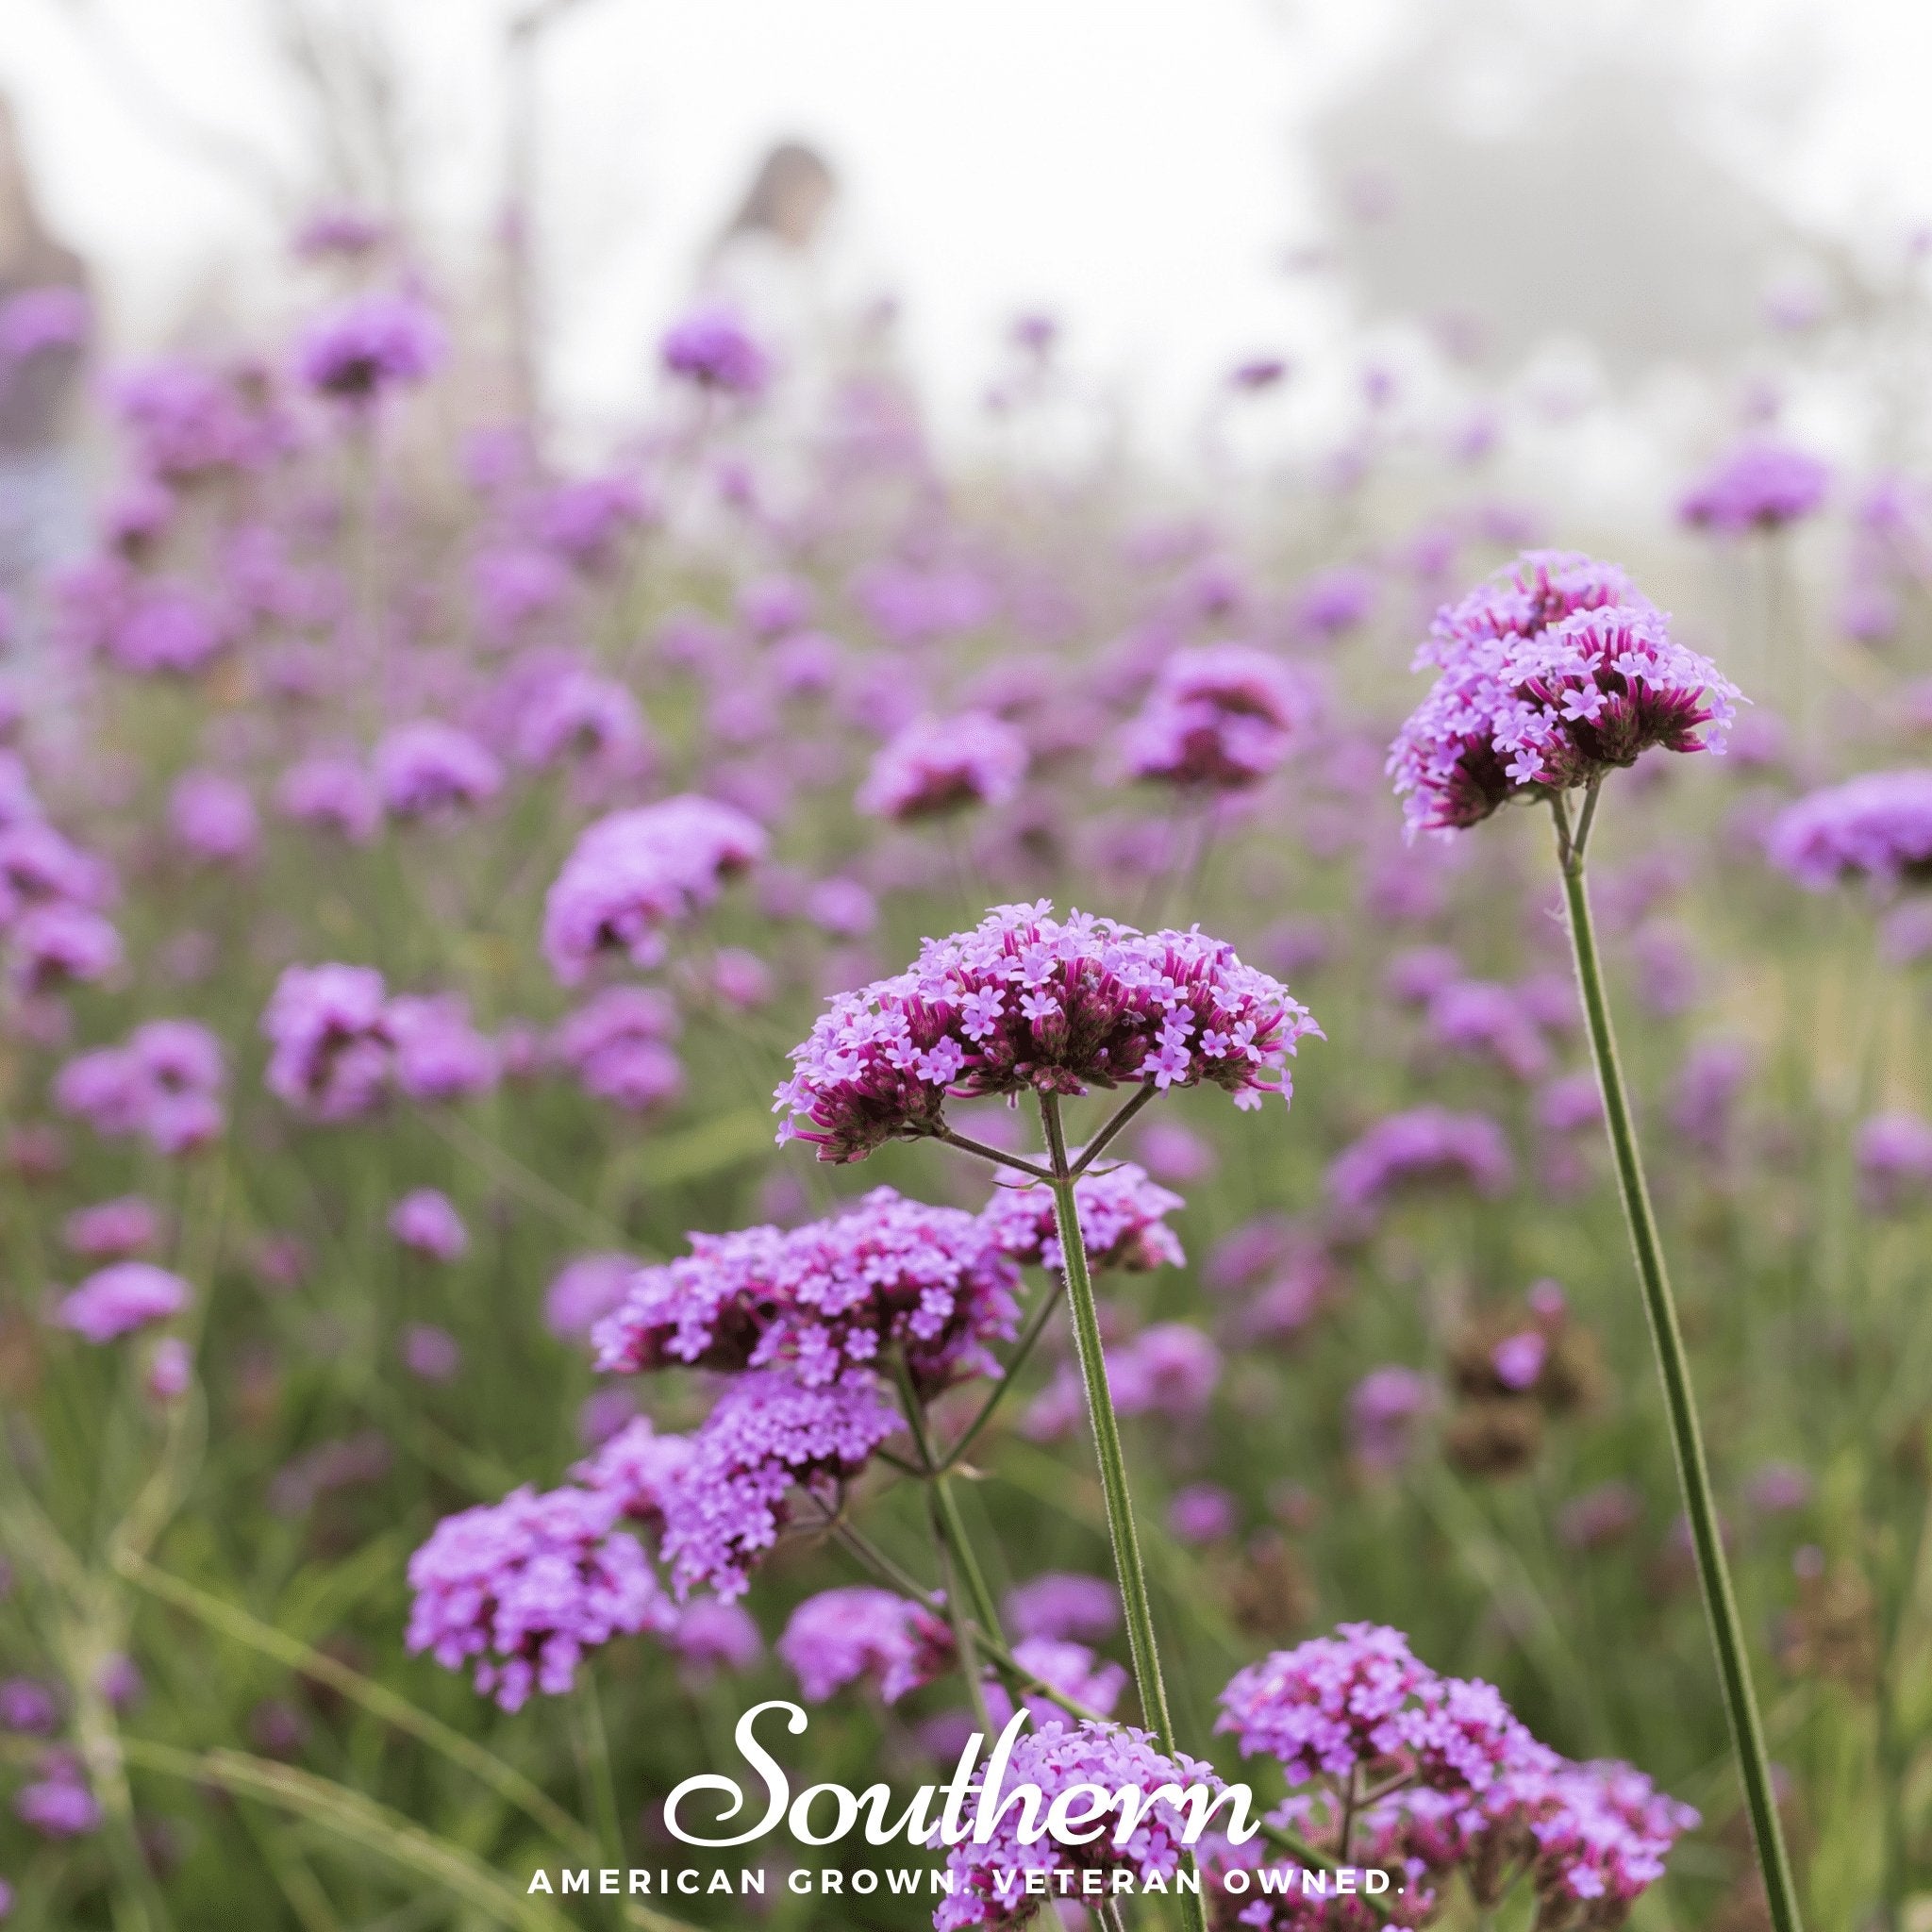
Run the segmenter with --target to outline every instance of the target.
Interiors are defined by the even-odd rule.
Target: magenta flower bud
[[[425,1188],[410,1191],[394,1204],[388,1218],[389,1230],[401,1244],[443,1264],[458,1260],[468,1250],[469,1235],[453,1203],[441,1191]]]
[[[904,822],[940,817],[974,805],[999,806],[1016,796],[1027,770],[1025,740],[1015,727],[985,711],[968,711],[950,717],[922,717],[901,729],[877,754],[855,801],[862,812]]]
[[[883,1702],[890,1704],[944,1674],[954,1662],[954,1639],[949,1626],[915,1602],[881,1589],[856,1587],[826,1591],[798,1605],[774,1648],[797,1678],[802,1695],[809,1702],[822,1702],[848,1684],[863,1679],[873,1680]]]
[[[295,378],[320,396],[352,408],[366,408],[393,389],[420,384],[436,372],[447,356],[447,340],[441,324],[425,305],[412,296],[373,290],[348,299],[315,318],[306,328],[295,349]]]
[[[156,1344],[148,1365],[145,1387],[150,1399],[164,1406],[177,1400],[187,1392],[192,1382],[193,1355],[186,1341],[177,1337],[163,1337]]]
[[[182,1313],[192,1297],[189,1284],[178,1275],[143,1261],[117,1262],[93,1274],[59,1302],[54,1320],[98,1346],[135,1330]]]

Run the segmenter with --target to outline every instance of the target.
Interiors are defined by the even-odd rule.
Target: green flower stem
[[[1150,1601],[1134,1518],[1124,1451],[1110,1392],[1094,1292],[1075,1204],[1075,1178],[1069,1161],[1058,1094],[1041,1092],[1039,1104],[1050,1155],[1058,1231],[1089,1417],[1101,1476],[1117,1581],[1122,1596],[1132,1665],[1143,1720],[1167,1757],[1179,1756],[1158,1658]],[[1189,1932],[1204,1932],[1206,1921],[1202,1898],[1185,1894],[1181,1898],[1182,1920]],[[1191,1852],[1183,1854],[1183,1871],[1195,1869]]]
[[[948,1479],[936,1461],[924,1407],[903,1352],[898,1352],[892,1363],[902,1406],[914,1442],[920,1477],[924,1483],[935,1546],[946,1581],[946,1612],[954,1629],[959,1662],[980,1727],[990,1735],[992,1728],[984,1692],[974,1624],[996,1641],[1001,1638],[997,1615]]]
[[[1593,785],[1574,835],[1562,794],[1552,798],[1572,942],[1619,1185],[1655,1348],[1690,1534],[1740,1772],[1774,1932],[1803,1932],[1797,1896],[1774,1792],[1762,1724],[1750,1676],[1747,1651],[1723,1542],[1676,1307],[1668,1277],[1619,1061],[1585,882],[1585,848],[1599,794]]]
[[[624,1868],[626,1857],[608,1741],[593,1673],[583,1671],[574,1692],[573,1738],[580,1776],[594,1815],[597,1840],[602,1859],[613,1867]]]
[[[1010,1390],[1019,1372],[1031,1354],[1064,1292],[1064,1275],[1055,1274],[1040,1296],[1003,1373],[966,1428],[937,1465],[942,1474],[956,1467],[967,1454]]]

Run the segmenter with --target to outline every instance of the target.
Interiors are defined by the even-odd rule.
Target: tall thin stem
[[[1176,1744],[1158,1658],[1149,1595],[1134,1519],[1124,1450],[1111,1397],[1094,1292],[1077,1211],[1074,1176],[1069,1162],[1058,1095],[1042,1091],[1039,1104],[1051,1162],[1057,1223],[1074,1330],[1103,1490],[1117,1581],[1121,1592],[1132,1665],[1143,1720],[1166,1757],[1176,1757]],[[1182,1922],[1192,1932],[1205,1932],[1205,1911],[1198,1895],[1181,1894]],[[1192,1853],[1186,1853],[1183,1871],[1193,1870]]]
[[[1625,1216],[1658,1367],[1685,1506],[1740,1777],[1775,1932],[1802,1932],[1797,1895],[1782,1831],[1739,1610],[1726,1561],[1675,1301],[1670,1287],[1614,1037],[1585,881],[1586,844],[1596,801],[1594,786],[1574,835],[1561,793],[1552,799],[1573,949]]]

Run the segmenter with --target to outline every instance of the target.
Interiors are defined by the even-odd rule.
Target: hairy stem
[[[1796,1890],[1779,1819],[1761,1720],[1751,1679],[1747,1651],[1722,1537],[1675,1301],[1670,1286],[1612,1028],[1585,881],[1585,852],[1597,801],[1593,786],[1574,836],[1563,795],[1552,799],[1573,948],[1622,1198],[1657,1358],[1691,1539],[1736,1755],[1774,1932],[1802,1932]]]
[[[1167,1757],[1178,1756],[1158,1658],[1150,1601],[1134,1518],[1124,1452],[1111,1397],[1094,1292],[1077,1213],[1074,1176],[1069,1162],[1058,1095],[1042,1091],[1039,1103],[1052,1166],[1057,1225],[1090,1423],[1099,1466],[1118,1586],[1121,1591],[1132,1665],[1143,1720]],[[1200,1897],[1183,1894],[1180,1902],[1184,1925],[1191,1932],[1205,1932],[1205,1913]],[[1184,1870],[1193,1870],[1192,1853],[1184,1853]]]

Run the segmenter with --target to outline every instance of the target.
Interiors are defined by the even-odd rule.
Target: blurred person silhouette
[[[755,333],[780,356],[794,357],[808,348],[824,325],[826,271],[822,244],[839,198],[839,185],[832,168],[814,148],[790,139],[774,145],[760,164],[741,205],[709,250],[698,280],[703,296],[737,308]]]
[[[72,448],[74,408],[93,333],[89,275],[81,257],[54,235],[42,215],[11,103],[0,96],[0,596],[29,604],[41,575],[81,552],[87,541],[86,510]]]
[[[896,311],[878,275],[858,258],[841,217],[843,200],[837,173],[818,150],[798,139],[777,142],[759,161],[743,197],[700,261],[695,287],[700,305],[732,310],[772,359],[775,375],[755,416],[737,432],[742,447],[756,451],[762,493],[770,508],[795,511],[812,493],[811,473],[859,418],[886,417],[916,427],[916,406],[898,364],[891,337]]]

